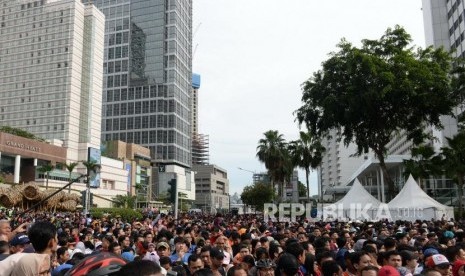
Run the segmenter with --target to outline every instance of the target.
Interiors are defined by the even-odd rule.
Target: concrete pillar
[[[15,184],[19,183],[20,177],[20,173],[21,157],[20,155],[16,155],[15,158],[14,176],[14,182]]]
[[[36,159],[35,157],[33,165],[35,167],[37,167],[38,161],[37,157]]]

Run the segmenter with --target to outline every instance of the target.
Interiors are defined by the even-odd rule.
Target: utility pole
[[[90,209],[89,207],[90,205],[90,172],[89,168],[87,168],[86,177],[86,194],[85,203],[84,216],[88,216],[87,215]]]

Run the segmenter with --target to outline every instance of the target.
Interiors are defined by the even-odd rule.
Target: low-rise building
[[[196,207],[208,212],[213,213],[230,209],[229,186],[229,181],[227,177],[227,171],[215,165],[211,164],[209,165],[194,165],[193,169],[195,172],[195,181],[196,185],[195,190],[196,195],[194,203],[195,203]]]

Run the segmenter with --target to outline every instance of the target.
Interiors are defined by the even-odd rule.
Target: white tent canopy
[[[402,189],[397,196],[388,203],[389,210],[392,220],[405,220],[414,221],[418,219],[422,220],[441,219],[445,215],[447,219],[454,218],[454,213],[453,208],[442,204],[438,202],[426,194],[418,185],[411,175],[410,176]]]
[[[323,207],[323,218],[325,219],[329,218],[342,220],[346,219],[357,220],[369,220],[373,219],[374,215],[373,211],[380,205],[380,201],[370,194],[362,185],[356,178],[352,187],[342,199],[333,204],[328,205]]]

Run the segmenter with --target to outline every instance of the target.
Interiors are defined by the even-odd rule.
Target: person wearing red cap
[[[389,265],[382,266],[378,273],[378,276],[400,276],[400,274],[398,270],[394,267]]]
[[[439,272],[443,276],[450,276],[451,274],[451,265],[447,258],[444,255],[440,254],[436,254],[429,257],[426,261],[426,266],[435,270]]]
[[[452,270],[452,275],[455,276],[465,276],[465,269],[464,271],[465,265],[465,261],[463,260],[456,260],[453,265]]]

